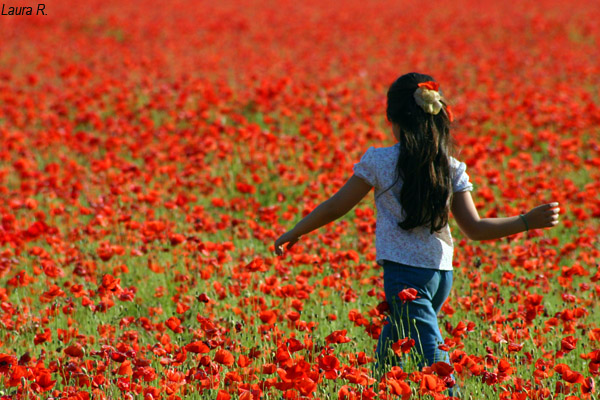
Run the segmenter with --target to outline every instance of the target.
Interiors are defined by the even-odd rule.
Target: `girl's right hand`
[[[524,215],[530,230],[532,229],[545,228],[552,227],[558,224],[558,220],[559,214],[560,209],[558,208],[559,202],[554,202],[539,206],[534,208]]]
[[[299,236],[292,230],[285,233],[278,238],[275,242],[274,246],[276,254],[279,256],[283,255],[284,249],[284,244],[288,243],[286,247],[287,250],[291,249],[294,244],[298,242]]]

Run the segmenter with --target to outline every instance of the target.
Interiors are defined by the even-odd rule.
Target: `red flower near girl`
[[[345,329],[341,330],[335,331],[328,335],[325,339],[326,343],[329,344],[333,344],[346,343],[351,341],[351,339],[346,336],[347,331],[348,330]]]
[[[401,339],[396,342],[392,344],[392,349],[396,355],[400,356],[403,354],[409,353],[415,344],[415,340],[410,338],[403,338],[405,339]]]
[[[409,288],[402,290],[398,295],[398,296],[402,301],[403,303],[408,302],[414,301],[415,299],[419,298],[417,290],[413,288]]]

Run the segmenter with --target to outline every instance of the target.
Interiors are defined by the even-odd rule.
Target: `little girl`
[[[390,87],[387,94],[387,118],[392,124],[393,133],[398,143],[386,148],[369,148],[358,163],[354,165],[354,174],[337,193],[317,207],[291,230],[285,233],[275,241],[275,253],[282,256],[284,243],[289,249],[304,235],[342,216],[352,209],[371,189],[375,187],[375,203],[377,210],[376,233],[376,260],[383,268],[385,298],[390,307],[390,317],[379,338],[376,353],[378,364],[398,364],[399,360],[387,359],[389,346],[402,338],[412,338],[415,342],[413,350],[419,353],[428,365],[440,361],[449,362],[448,353],[438,348],[443,341],[437,321],[437,315],[450,292],[453,276],[452,267],[453,243],[448,223],[450,210],[464,235],[471,240],[484,240],[495,239],[532,229],[552,227],[558,223],[558,203],[554,202],[536,207],[525,214],[504,218],[480,218],[470,193],[473,187],[466,172],[466,165],[450,156],[450,125],[453,117],[433,77],[416,73],[409,73],[398,78]],[[411,301],[399,299],[399,294],[406,288],[417,289],[417,298]]]

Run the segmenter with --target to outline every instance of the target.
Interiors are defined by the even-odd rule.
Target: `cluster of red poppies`
[[[46,5],[46,16],[0,16],[0,277],[0,398],[104,399],[263,398],[443,398],[455,381],[466,395],[504,399],[593,398],[600,369],[599,271],[600,157],[597,43],[600,39],[600,11],[593,0],[578,2],[577,7],[561,1],[513,2],[462,0],[453,2],[367,1],[188,2],[91,0],[79,2],[55,1]],[[548,199],[561,202],[561,225],[551,231],[533,231],[490,243],[467,242],[455,228],[455,288],[440,317],[451,361],[417,369],[392,367],[379,376],[374,370],[374,347],[388,312],[374,250],[375,209],[368,199],[346,217],[304,238],[283,258],[273,256],[272,241],[342,185],[367,147],[393,145],[393,136],[385,118],[386,87],[398,76],[411,70],[433,75],[452,105],[457,158],[467,163],[481,216],[516,215]],[[391,347],[396,354],[407,357],[414,352],[415,341],[403,338]],[[403,292],[403,301],[411,301],[415,293]]]

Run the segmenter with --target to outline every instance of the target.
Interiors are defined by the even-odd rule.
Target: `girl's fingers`
[[[551,227],[557,225],[559,222],[559,217],[558,212],[554,212],[550,215],[549,220],[549,225],[547,226]]]
[[[292,248],[294,244],[298,242],[298,239],[288,240],[282,236],[283,237],[281,237],[275,241],[275,253],[280,256],[283,255],[284,251],[284,247],[288,250]]]
[[[282,255],[283,253],[283,245],[285,242],[282,243],[281,238],[280,238],[275,241],[275,253],[278,255]]]
[[[549,203],[543,204],[532,209],[525,215],[529,223],[530,227],[534,229],[539,228],[553,227],[559,223],[560,208],[558,208],[559,203],[556,202]]]

